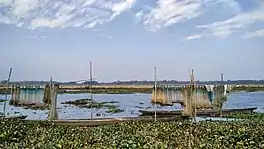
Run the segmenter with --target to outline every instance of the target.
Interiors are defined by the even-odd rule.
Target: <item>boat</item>
[[[94,127],[98,126],[105,125],[115,124],[123,122],[154,122],[155,120],[154,116],[145,116],[143,117],[133,117],[115,118],[107,118],[89,119],[76,119],[58,120],[53,120],[49,121],[51,122],[58,125],[62,125],[77,126]],[[175,115],[171,117],[166,117],[158,116],[157,115],[156,120],[160,122],[160,121],[165,122],[173,121],[186,120],[190,118],[189,116],[175,116]],[[27,121],[48,121],[46,120],[24,120]]]
[[[222,111],[222,115],[226,115],[234,113],[239,113],[252,112],[257,109],[257,107],[253,107],[253,108],[234,109],[223,109]],[[209,109],[205,110],[198,110],[196,113],[197,116],[217,116],[219,115],[219,111],[216,109]],[[169,116],[182,115],[182,111],[180,110],[176,111],[156,111],[156,115],[164,115]],[[140,115],[143,116],[147,116],[154,115],[155,113],[155,111],[141,110],[138,111],[143,114]]]
[[[24,115],[20,115],[22,116],[17,116],[5,117],[5,119],[16,119],[14,120],[19,119],[26,119],[28,117]],[[0,116],[0,119],[4,119],[4,117],[2,116]]]

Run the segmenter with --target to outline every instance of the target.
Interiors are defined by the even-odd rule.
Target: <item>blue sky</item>
[[[49,80],[50,75],[56,80],[65,81],[89,79],[89,61],[93,62],[94,77],[100,81],[129,80],[152,80],[154,68],[156,65],[158,79],[187,80],[190,69],[195,69],[195,76],[197,80],[219,80],[221,72],[225,73],[225,79],[264,79],[264,0],[259,0],[129,0],[0,0],[0,80],[6,79],[10,67],[14,69],[12,80]]]

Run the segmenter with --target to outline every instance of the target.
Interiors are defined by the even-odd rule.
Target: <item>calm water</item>
[[[114,114],[110,114],[106,113],[107,109],[103,109],[93,110],[93,118],[102,118],[125,117],[136,117],[141,114],[137,110],[143,109],[150,110],[154,110],[154,106],[150,102],[151,94],[129,94],[125,95],[119,94],[100,94],[98,95],[94,95],[94,100],[99,102],[108,101],[118,101],[117,105],[119,105],[119,108],[125,110],[124,112]],[[233,93],[228,96],[228,101],[225,103],[224,108],[241,108],[258,107],[257,111],[264,112],[264,92],[253,92],[249,93],[243,92],[236,92],[238,93]],[[82,98],[89,98],[91,94],[63,94],[58,96],[58,113],[60,119],[89,119],[91,113],[90,109],[80,108],[70,105],[62,105],[61,102],[69,101]],[[6,110],[9,116],[20,115],[28,115],[27,119],[47,119],[48,115],[48,110],[33,110],[25,109],[18,107],[14,107],[7,104]],[[157,106],[157,110],[178,110],[182,107],[178,104],[173,105],[175,106],[169,107],[163,107]],[[3,112],[3,103],[0,103],[0,112]],[[102,116],[96,116],[96,113],[105,114]],[[5,97],[0,95],[0,99],[3,99]],[[14,113],[18,111],[20,113]]]

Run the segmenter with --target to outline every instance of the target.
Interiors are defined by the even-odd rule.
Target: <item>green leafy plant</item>
[[[29,121],[7,120],[2,120],[0,123],[0,148],[87,148],[91,149],[96,148],[104,149],[127,148],[160,148],[158,149],[166,148],[170,149],[181,148],[215,148],[264,148],[264,121],[234,121],[230,122],[212,121],[207,121],[192,123],[188,121],[170,122],[158,122],[154,123],[140,122],[134,122],[120,123],[113,125],[107,125],[93,128],[70,126],[64,126],[56,125],[50,122],[44,121]]]

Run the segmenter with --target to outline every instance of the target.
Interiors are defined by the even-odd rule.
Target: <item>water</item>
[[[262,91],[258,92],[239,92],[233,93],[228,96],[228,100],[227,101],[224,105],[223,108],[244,108],[257,107],[257,108],[256,112],[264,112],[264,92]]]
[[[119,105],[119,108],[125,111],[120,113],[110,114],[106,113],[107,109],[93,109],[93,118],[105,118],[128,117],[136,117],[141,114],[137,111],[142,109],[147,110],[154,110],[154,105],[150,104],[151,94],[95,94],[94,98],[97,102],[110,101],[118,101],[117,105]],[[89,98],[91,94],[62,94],[58,96],[58,113],[60,119],[89,119],[91,116],[91,110],[89,109],[75,107],[77,106],[61,104],[61,102],[69,101],[84,98]],[[255,107],[259,108],[255,111],[264,112],[264,92],[253,92],[249,93],[245,92],[238,92],[228,95],[228,101],[224,104],[224,108],[244,108]],[[9,113],[9,116],[28,115],[27,119],[48,119],[48,110],[37,110],[23,109],[25,108],[10,106],[7,102],[6,113]],[[157,110],[178,110],[182,108],[178,103],[173,106],[167,107],[163,107],[157,106]],[[4,103],[0,103],[0,112],[2,112]],[[4,96],[0,95],[0,99],[4,99]],[[103,114],[100,116],[96,116],[97,113]],[[18,111],[20,113],[14,113]]]

